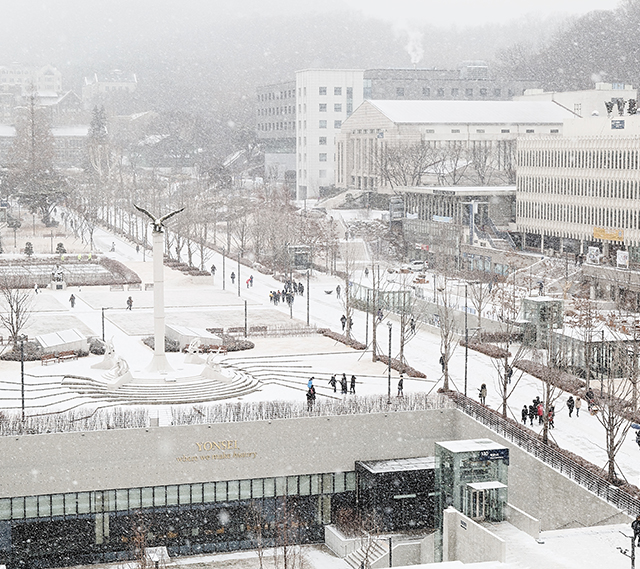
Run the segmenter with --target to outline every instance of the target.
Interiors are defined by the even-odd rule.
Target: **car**
[[[406,265],[411,271],[416,272],[421,272],[425,271],[428,267],[426,262],[425,261],[417,260],[412,260]]]

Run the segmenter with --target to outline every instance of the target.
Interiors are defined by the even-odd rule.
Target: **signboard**
[[[508,464],[509,458],[509,451],[508,447],[503,449],[497,449],[485,450],[479,451],[478,458],[480,460],[490,461],[491,460],[498,460],[502,459],[507,461]]]
[[[623,241],[624,237],[624,230],[610,229],[605,228],[601,227],[593,227],[593,238],[598,239],[609,241]]]
[[[589,264],[599,264],[600,256],[600,249],[596,247],[588,247],[588,249],[586,257],[586,262]]]
[[[623,268],[628,269],[629,265],[629,255],[628,251],[618,250],[617,253],[617,267],[619,268]]]
[[[622,119],[615,119],[611,121],[611,129],[614,130],[621,130],[625,128],[625,121]]]

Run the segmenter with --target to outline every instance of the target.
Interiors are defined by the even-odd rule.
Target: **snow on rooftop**
[[[371,100],[366,102],[372,105],[395,123],[413,123],[456,124],[460,123],[513,124],[562,124],[564,119],[574,118],[574,114],[552,102],[542,101],[443,101],[421,100]]]

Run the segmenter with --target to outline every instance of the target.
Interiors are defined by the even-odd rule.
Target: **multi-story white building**
[[[565,121],[563,137],[550,137],[524,138],[518,141],[518,165],[516,203],[517,213],[516,222],[526,244],[544,249],[568,250],[577,253],[586,253],[586,246],[597,246],[606,258],[619,249],[628,249],[632,260],[640,260],[638,253],[640,245],[640,115],[609,117],[598,116]]]
[[[62,91],[62,75],[56,68],[50,65],[46,65],[42,67],[31,67],[23,66],[15,63],[8,66],[0,66],[0,91],[5,92],[9,92],[14,90],[18,86],[20,95],[25,95],[33,89],[41,96],[49,93],[60,94]]]
[[[360,189],[369,191],[396,186],[417,186],[425,184],[448,185],[471,185],[512,184],[515,180],[515,141],[517,137],[559,136],[564,120],[575,115],[562,107],[551,102],[480,101],[409,101],[389,100],[385,101],[366,101],[346,120],[338,137],[336,156],[336,186],[345,189]]]
[[[333,70],[309,69],[296,72],[296,145],[297,199],[318,198],[323,188],[334,185],[335,144],[337,136],[345,119],[363,102],[363,70]]]
[[[114,70],[105,74],[95,73],[91,76],[84,78],[84,83],[82,89],[82,99],[86,109],[90,109],[97,105],[115,106],[116,108],[129,98],[137,89],[137,76],[133,73],[129,73],[118,70]]]

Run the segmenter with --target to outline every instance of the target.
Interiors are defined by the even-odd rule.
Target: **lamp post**
[[[306,284],[307,300],[307,316],[306,323],[308,327],[310,324],[310,289],[309,285],[310,279],[310,269],[307,269],[306,276]]]
[[[101,310],[101,314],[102,334],[102,340],[104,343],[105,339],[105,311],[110,309],[113,307],[102,307]]]
[[[237,285],[238,297],[242,296],[241,295],[241,286],[240,265],[240,260],[241,250],[238,250],[237,261]]]
[[[468,333],[468,284],[465,284],[465,353],[464,376],[464,392],[465,398],[467,395],[468,371],[468,340],[469,342]]]
[[[24,366],[24,335],[20,337],[21,360],[21,413],[22,423],[25,419],[25,389]]]
[[[225,257],[226,251],[224,247],[222,249],[222,289],[225,290],[226,282],[225,260]]]
[[[392,323],[389,321],[387,322],[389,334],[389,340],[388,363],[388,400],[387,402],[390,406],[391,402],[391,366],[392,344]]]

